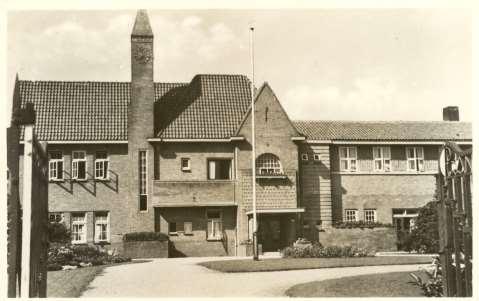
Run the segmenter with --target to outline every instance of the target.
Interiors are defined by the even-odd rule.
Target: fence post
[[[31,275],[30,271],[31,243],[31,224],[32,212],[31,208],[32,204],[32,193],[33,149],[33,125],[29,124],[30,125],[25,125],[24,132],[23,181],[22,209],[23,213],[22,224],[22,245],[21,268],[21,287],[20,296],[23,298],[30,298],[30,283]]]

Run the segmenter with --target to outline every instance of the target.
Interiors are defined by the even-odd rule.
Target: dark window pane
[[[60,161],[58,162],[57,163],[57,178],[59,179],[63,179],[63,163],[64,162]]]
[[[176,223],[174,222],[170,222],[169,225],[169,232],[177,232]]]
[[[85,179],[86,177],[86,162],[84,161],[79,161],[78,164],[78,178],[81,179]]]
[[[142,211],[146,211],[147,209],[147,195],[140,195],[139,204],[139,210]]]

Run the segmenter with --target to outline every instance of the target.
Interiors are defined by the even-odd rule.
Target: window
[[[192,222],[184,222],[184,234],[187,235],[193,235]]]
[[[87,176],[86,169],[86,152],[84,151],[73,151],[72,158],[72,179],[79,180],[86,180]]]
[[[190,171],[191,169],[190,162],[190,158],[181,158],[181,170],[184,171]]]
[[[281,164],[278,157],[272,154],[268,153],[259,156],[256,160],[256,166],[257,174],[260,175],[282,175],[283,173],[282,169]]]
[[[96,212],[95,215],[95,242],[102,242],[109,241],[109,217],[108,212]]]
[[[59,180],[63,180],[63,157],[61,152],[50,152],[49,155],[49,180],[55,181]]]
[[[232,178],[231,159],[211,159],[209,160],[208,161],[208,179],[211,180],[228,180]]]
[[[364,212],[364,221],[367,223],[375,223],[377,220],[376,209],[365,209]]]
[[[308,155],[307,153],[302,153],[301,156],[302,161],[308,161],[309,160]]]
[[[86,243],[86,217],[85,213],[73,213],[71,217],[71,227],[72,239],[72,243]]]
[[[54,213],[49,213],[49,222],[52,223],[58,223],[63,222],[63,217],[64,219],[63,213],[57,212],[52,212]]]
[[[374,166],[374,170],[377,171],[383,171],[387,172],[391,171],[391,162],[390,147],[373,147]]]
[[[340,170],[343,171],[349,171],[353,172],[357,170],[357,151],[356,147],[340,147],[339,149],[340,163]]]
[[[147,202],[148,198],[147,197],[147,151],[141,150],[143,151],[139,151],[139,210],[142,211],[147,211]]]
[[[407,147],[406,149],[407,161],[407,167],[408,171],[416,171],[423,172],[424,170],[424,155],[423,148],[421,147]]]
[[[177,227],[176,222],[169,222],[168,226],[168,230],[169,234],[176,234],[177,232]]]
[[[207,213],[207,239],[212,240],[220,240],[222,237],[222,225],[221,212],[217,210],[208,210]]]
[[[358,210],[354,209],[346,209],[345,212],[344,220],[347,222],[354,222],[358,221]]]
[[[317,162],[320,161],[320,154],[313,154],[313,160]]]
[[[95,179],[104,180],[108,179],[109,178],[108,174],[109,162],[107,154],[105,151],[97,151],[95,157]]]

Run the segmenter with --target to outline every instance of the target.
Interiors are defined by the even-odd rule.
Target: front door
[[[281,249],[281,225],[279,217],[260,217],[259,224],[259,243],[262,244],[262,248],[263,252],[275,252]]]

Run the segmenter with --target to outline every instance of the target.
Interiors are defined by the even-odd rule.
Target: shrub
[[[85,264],[90,263],[93,265],[101,265],[105,264],[126,262],[131,260],[130,258],[117,255],[109,255],[107,252],[93,246],[85,245],[67,246],[55,246],[50,248],[48,254],[48,259],[47,263],[53,267],[59,265],[60,267],[66,265],[78,266],[80,267],[82,263]]]
[[[414,250],[420,253],[435,253],[439,252],[439,244],[438,221],[437,209],[438,203],[437,201],[433,201],[420,208],[416,222],[415,227],[411,232],[411,233],[404,236],[399,243],[401,243],[405,250],[409,251]]]
[[[49,271],[53,271],[62,270],[62,266],[58,264],[48,264],[47,266],[47,270]]]
[[[71,235],[70,230],[66,227],[64,223],[56,222],[52,222],[48,224],[48,234],[49,242],[54,243],[58,243],[69,244],[71,241]]]
[[[167,241],[169,240],[169,236],[163,233],[159,232],[131,232],[133,233],[128,233],[123,236],[123,240],[126,241]]]
[[[306,247],[298,246],[293,246],[287,247],[281,251],[284,258],[322,258],[345,257],[360,257],[373,256],[372,252],[365,249],[349,246],[322,246],[319,244],[313,244],[315,245],[304,246]]]

